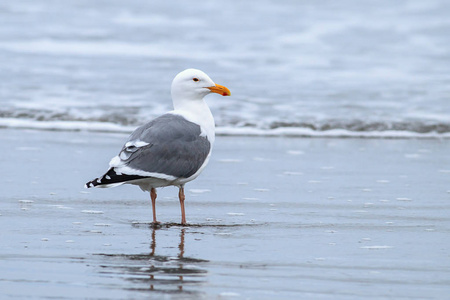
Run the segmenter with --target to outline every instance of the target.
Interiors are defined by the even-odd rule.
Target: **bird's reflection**
[[[185,234],[186,229],[184,227],[180,232],[180,242],[178,246],[179,251],[178,256],[177,256],[180,261],[178,265],[178,272],[181,274],[185,271],[183,263]],[[152,240],[150,245],[151,251],[150,256],[155,256],[156,246],[156,229],[154,228],[153,227],[151,237],[152,235]],[[179,291],[183,291],[183,282],[184,280],[183,275],[178,275],[178,277],[180,284],[178,285],[178,289]],[[159,280],[155,279],[155,275],[151,273],[150,277],[150,290],[154,290],[155,289],[154,285],[151,281],[157,281]]]
[[[186,228],[181,228],[179,234],[178,252],[177,256],[162,255],[158,255],[157,239],[158,229],[152,228],[150,247],[150,253],[146,254],[100,254],[108,261],[102,262],[101,269],[101,273],[111,275],[115,274],[134,284],[130,287],[128,283],[125,289],[154,291],[164,293],[198,293],[195,288],[204,282],[206,270],[201,267],[208,261],[200,259],[185,257],[185,240]],[[163,249],[168,248],[165,244]]]

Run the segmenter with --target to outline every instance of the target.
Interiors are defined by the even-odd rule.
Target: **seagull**
[[[198,177],[208,163],[211,153],[215,138],[215,126],[214,119],[210,110],[203,98],[210,93],[217,93],[223,96],[230,96],[230,89],[216,83],[205,72],[195,69],[187,69],[176,75],[171,86],[171,93],[174,110],[160,116],[134,130],[122,148],[118,155],[111,159],[108,170],[104,175],[86,183],[84,187],[89,188],[95,187],[106,188],[127,184],[137,185],[144,191],[150,192],[150,197],[152,202],[153,224],[159,224],[156,217],[156,201],[157,195],[156,188],[168,186],[175,186],[179,188],[178,194],[181,208],[181,224],[186,226],[184,185]]]

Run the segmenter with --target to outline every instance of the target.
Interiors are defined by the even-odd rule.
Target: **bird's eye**
[[[198,82],[200,80],[197,78],[193,78],[194,83],[195,82]]]

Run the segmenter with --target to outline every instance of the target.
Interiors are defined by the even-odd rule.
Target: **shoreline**
[[[273,129],[262,129],[251,127],[216,127],[216,136],[255,137],[277,137],[300,138],[334,138],[338,139],[345,138],[378,139],[450,139],[450,132],[440,133],[435,131],[420,133],[421,132],[388,130],[382,131],[351,131],[344,129],[316,130],[304,127],[281,127]],[[53,131],[76,132],[111,133],[119,133],[130,134],[137,126],[124,126],[113,123],[101,122],[58,121],[42,121],[15,119],[0,118],[0,129],[33,130]]]

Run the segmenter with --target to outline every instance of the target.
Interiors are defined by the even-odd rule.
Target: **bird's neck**
[[[205,134],[210,142],[213,143],[215,138],[215,124],[213,116],[209,108],[204,99],[177,101],[173,99],[174,110],[172,113],[182,116],[189,121],[200,125],[202,131],[202,135]]]

